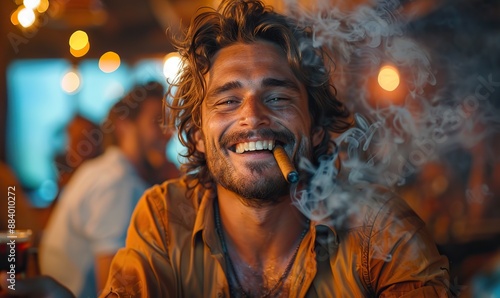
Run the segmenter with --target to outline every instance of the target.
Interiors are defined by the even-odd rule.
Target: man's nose
[[[243,126],[258,127],[262,126],[266,126],[270,124],[270,112],[268,108],[261,100],[253,96],[252,97],[246,98],[243,102],[240,108],[240,117],[239,124]]]

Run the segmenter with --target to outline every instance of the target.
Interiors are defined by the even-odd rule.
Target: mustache
[[[295,138],[293,134],[288,130],[284,130],[276,131],[272,129],[266,128],[262,128],[262,129],[243,131],[226,134],[221,137],[219,141],[222,147],[226,147],[248,140],[249,138],[258,137],[264,139],[272,139],[284,144],[289,144],[295,142]]]

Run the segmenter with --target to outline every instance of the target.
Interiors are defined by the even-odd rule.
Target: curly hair
[[[221,49],[237,43],[251,43],[261,40],[273,43],[282,49],[294,74],[305,86],[308,97],[308,104],[313,126],[323,127],[326,133],[321,143],[314,148],[314,160],[327,153],[332,133],[340,133],[351,127],[350,114],[344,104],[336,99],[336,91],[330,82],[330,74],[325,60],[330,58],[322,48],[313,46],[311,28],[301,27],[292,19],[273,11],[272,7],[266,6],[259,0],[224,0],[216,10],[203,11],[194,18],[184,37],[172,40],[183,60],[183,67],[176,81],[169,87],[166,104],[171,110],[166,120],[168,125],[178,127],[180,141],[187,149],[185,156],[187,160],[182,169],[189,175],[193,175],[201,184],[212,184],[212,179],[207,167],[205,155],[196,149],[195,134],[201,124],[201,106],[206,94],[206,84],[204,76],[210,70],[213,56]]]

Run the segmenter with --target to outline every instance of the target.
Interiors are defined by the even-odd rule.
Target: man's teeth
[[[247,151],[266,150],[272,150],[274,147],[274,140],[263,140],[261,141],[239,143],[236,145],[235,152],[238,153],[243,153]]]

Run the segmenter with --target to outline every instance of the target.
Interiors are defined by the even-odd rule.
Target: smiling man
[[[201,13],[194,19],[185,39],[178,42],[179,51],[185,62],[183,71],[176,83],[176,91],[169,105],[172,109],[168,122],[179,127],[179,137],[187,149],[187,162],[184,166],[185,175],[182,179],[169,181],[146,192],[135,210],[128,233],[126,247],[118,252],[113,262],[104,297],[448,297],[448,260],[439,254],[422,221],[399,198],[386,194],[374,197],[349,225],[339,226],[307,219],[292,203],[290,186],[283,176],[271,151],[277,145],[282,146],[296,166],[301,157],[316,163],[321,156],[330,153],[331,134],[344,132],[350,125],[349,114],[342,103],[336,99],[324,54],[320,48],[313,47],[310,29],[300,27],[290,19],[274,12],[258,1],[223,1],[218,10]],[[308,188],[308,176],[301,172],[298,189]]]
[[[213,63],[211,70],[205,75],[207,83],[207,95],[201,106],[201,123],[196,150],[205,153],[208,169],[215,181],[218,192],[221,198],[231,197],[227,203],[231,204],[235,202],[255,206],[265,206],[269,203],[287,201],[286,206],[291,207],[289,201],[289,185],[282,177],[274,159],[272,152],[274,145],[279,143],[294,156],[312,157],[311,148],[319,144],[324,133],[321,128],[312,133],[312,123],[307,104],[307,93],[305,87],[294,75],[279,47],[269,42],[259,40],[249,44],[236,43],[220,50],[212,59]],[[241,200],[234,200],[235,195]],[[247,211],[241,210],[243,214]]]

